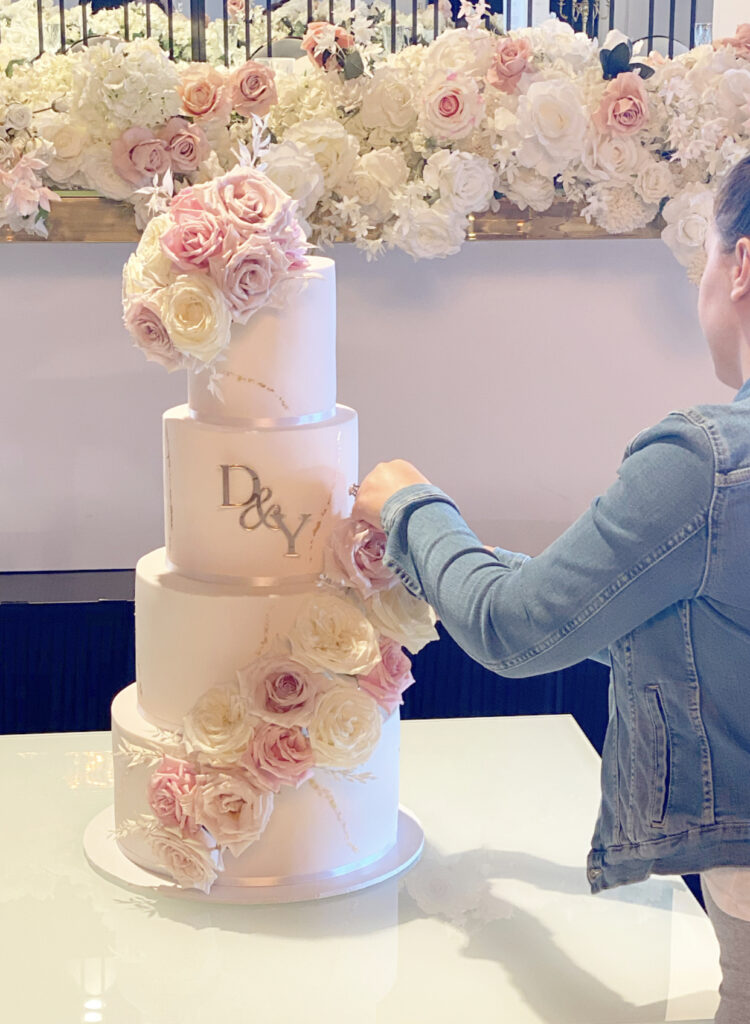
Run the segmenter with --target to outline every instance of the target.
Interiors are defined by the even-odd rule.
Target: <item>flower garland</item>
[[[420,259],[457,253],[466,238],[469,214],[495,209],[503,197],[522,209],[545,210],[557,199],[578,205],[587,219],[613,234],[630,233],[664,216],[663,238],[694,281],[701,275],[705,232],[716,184],[750,146],[750,25],[740,26],[736,35],[667,60],[655,53],[635,59],[629,41],[613,32],[602,47],[558,20],[504,34],[484,24],[485,2],[463,4],[467,28],[449,28],[431,40],[426,18],[420,23],[424,41],[388,54],[384,7],[337,5],[338,27],[319,21],[308,29],[303,44],[307,54],[278,73],[259,61],[244,61],[244,19],[234,35],[229,67],[170,61],[156,39],[103,43],[27,62],[34,4],[22,0],[0,8],[0,21],[12,14],[17,33],[2,30],[1,61],[17,36],[20,56],[9,60],[0,83],[0,224],[45,235],[52,187],[85,188],[132,203],[141,229],[155,212],[150,185],[169,169],[177,188],[209,180],[236,163],[238,147],[257,134],[256,116],[265,117],[270,134],[261,169],[295,200],[313,243],[324,245],[348,237],[371,258],[396,247]],[[306,4],[279,13],[273,31],[301,33]],[[119,12],[102,12],[103,28],[114,33]],[[223,61],[223,43],[208,46],[210,61]],[[139,26],[139,5],[130,4],[131,23]]]

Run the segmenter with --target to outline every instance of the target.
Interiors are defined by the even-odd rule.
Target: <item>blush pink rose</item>
[[[214,180],[206,187],[205,202],[228,227],[233,229],[242,240],[261,231],[272,235],[282,227],[288,217],[292,202],[289,196],[260,172],[248,167],[239,167]]]
[[[251,712],[267,721],[286,726],[307,725],[313,717],[317,695],[326,688],[327,680],[323,676],[308,669],[292,658],[284,655],[268,655],[258,659],[245,668],[238,671],[240,690],[247,701]]]
[[[629,135],[638,131],[648,120],[649,112],[647,94],[640,76],[634,72],[624,72],[609,82],[598,109],[593,115],[593,121],[599,131],[623,135]]]
[[[197,118],[212,119],[227,119],[231,109],[231,100],[224,75],[217,69],[207,64],[192,64],[181,76],[178,90],[181,98],[183,111],[190,116]]]
[[[122,178],[138,188],[150,183],[155,175],[162,175],[170,168],[170,161],[166,146],[163,140],[154,136],[151,130],[139,127],[132,127],[124,131],[120,137],[111,143],[112,163],[115,170]]]
[[[357,676],[357,682],[362,690],[366,692],[389,714],[403,702],[402,693],[415,682],[411,670],[411,661],[397,642],[389,638],[381,636],[379,642],[381,662],[367,674]]]
[[[387,535],[364,521],[348,518],[337,524],[331,534],[326,555],[326,573],[335,581],[354,588],[365,599],[377,591],[389,589],[398,582],[394,573],[383,564]]]
[[[127,303],[123,319],[126,327],[132,336],[136,346],[142,350],[149,361],[153,361],[161,365],[171,372],[184,366],[184,357],[174,346],[158,313],[142,298]]]
[[[334,26],[328,22],[310,22],[307,27],[307,31],[301,42],[301,47],[308,55],[313,64],[326,70],[335,69],[339,64],[338,55],[340,51],[353,48],[355,44],[355,38],[339,26]],[[333,49],[325,49],[318,53],[315,52],[319,45],[322,36],[331,34],[333,29]]]
[[[199,831],[199,827],[192,815],[192,800],[196,785],[196,773],[192,765],[185,761],[164,756],[157,766],[149,781],[148,788],[149,804],[159,820],[165,826],[177,828],[183,836],[195,836]]]
[[[218,847],[228,849],[235,856],[240,856],[248,846],[259,838],[268,823],[273,807],[273,796],[270,792],[258,789],[241,769],[216,769],[199,774],[193,796],[193,807],[196,823],[208,831]]]
[[[439,73],[426,83],[421,96],[421,109],[419,117],[419,125],[424,134],[430,137],[442,140],[456,140],[466,137],[479,123],[483,109],[483,99],[477,83],[471,76],[455,71],[447,74]]]
[[[736,51],[738,55],[746,59],[750,60],[750,23],[745,23],[738,26],[735,36],[721,39],[714,42],[714,49],[727,45],[732,46]]]
[[[492,62],[485,76],[485,82],[490,85],[507,94],[511,94],[515,92],[522,75],[529,68],[532,51],[530,43],[525,39],[512,39],[508,37],[503,37],[498,42],[494,53]]]
[[[213,212],[205,207],[202,190],[189,188],[181,191],[170,206],[171,224],[161,237],[161,246],[163,251],[179,269],[189,272],[197,269],[208,271],[210,259],[220,256],[224,245],[225,233],[223,225]]]
[[[210,263],[211,274],[226,300],[234,321],[245,324],[253,313],[268,303],[278,285],[287,275],[289,263],[282,248],[272,239],[262,234],[245,240],[229,255],[212,259]]]
[[[310,741],[300,727],[287,727],[272,723],[265,723],[256,730],[248,747],[240,762],[247,770],[260,787],[278,793],[282,785],[298,787],[311,777],[314,762]]]
[[[196,170],[201,163],[207,158],[210,152],[210,146],[205,134],[200,126],[192,124],[183,118],[179,117],[171,117],[158,132],[158,137],[163,140],[166,146],[172,168],[176,173],[189,173]]]
[[[258,62],[251,60],[232,72],[229,81],[230,92],[233,109],[242,116],[249,117],[254,114],[263,118],[278,100],[274,73],[272,69]]]
[[[231,20],[236,21],[245,16],[245,0],[227,0],[227,14]]]

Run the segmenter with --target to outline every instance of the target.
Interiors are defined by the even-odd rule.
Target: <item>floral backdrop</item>
[[[121,41],[121,11],[106,11],[89,18],[90,46],[80,45],[80,9],[72,10],[66,30],[67,53],[39,51],[35,0],[0,1],[0,226],[45,235],[58,189],[81,188],[132,204],[139,228],[164,210],[168,195],[186,185],[207,180],[233,166],[244,151],[294,199],[312,242],[323,245],[348,237],[371,258],[395,247],[421,259],[456,254],[465,240],[471,214],[493,209],[504,198],[523,210],[543,211],[560,199],[577,205],[587,219],[612,234],[629,233],[663,216],[663,238],[694,281],[702,272],[704,236],[716,186],[727,169],[750,149],[750,25],[740,26],[735,35],[670,59],[655,54],[634,54],[627,39],[612,32],[602,46],[558,20],[506,33],[486,15],[483,1],[462,6],[464,27],[452,27],[449,10],[439,11],[441,33],[433,39],[433,8],[419,14],[418,43],[409,43],[411,13],[396,24],[400,49],[390,53],[390,6],[336,4],[337,26],[322,19],[305,27],[307,4],[294,0],[273,14],[273,36],[302,36],[305,55],[270,64],[246,58],[244,3],[233,5],[226,48],[221,21],[206,29],[208,63],[189,62],[189,21],[174,15],[174,60],[169,59],[165,17],[152,6],[152,38],[145,38],[145,14],[138,4],[130,4],[131,42]],[[59,39],[58,7],[45,7],[45,40],[53,47]],[[253,48],[266,40],[265,17],[249,25]]]

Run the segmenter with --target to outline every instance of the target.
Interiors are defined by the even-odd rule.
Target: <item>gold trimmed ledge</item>
[[[578,208],[563,202],[556,203],[545,212],[520,211],[508,201],[503,200],[497,213],[476,214],[470,217],[468,239],[473,241],[488,240],[512,240],[658,238],[664,225],[661,216],[644,228],[626,235],[612,235],[581,217]],[[0,229],[0,242],[137,242],[140,234],[135,225],[133,209],[129,204],[100,197],[93,193],[61,193],[60,202],[53,203],[49,219],[49,235],[48,239],[24,234],[15,234],[7,229]]]

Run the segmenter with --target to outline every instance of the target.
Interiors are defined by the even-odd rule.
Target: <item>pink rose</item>
[[[178,88],[184,112],[190,116],[207,119],[228,118],[231,108],[231,101],[224,77],[218,69],[206,64],[192,64],[181,76]]]
[[[734,37],[727,37],[714,42],[714,48],[718,48],[722,46],[732,46],[740,57],[750,60],[750,23],[745,23],[738,26]]]
[[[210,152],[210,146],[204,132],[199,126],[195,125],[180,117],[171,117],[159,131],[158,135],[165,143],[173,171],[180,173],[188,173],[196,170],[201,163],[207,158]]]
[[[278,100],[275,82],[275,75],[272,69],[258,62],[251,60],[232,72],[229,81],[233,109],[242,116],[249,117],[253,114],[263,117]]]
[[[301,47],[308,55],[313,64],[326,70],[332,69],[339,65],[339,52],[353,48],[355,44],[355,38],[339,26],[334,26],[328,22],[310,22],[307,27],[307,31],[301,42]],[[330,40],[329,45],[318,53],[315,53],[321,42],[327,35]]]
[[[511,94],[515,92],[522,75],[529,67],[532,50],[530,43],[525,39],[512,39],[508,37],[503,37],[498,41],[492,62],[485,76],[485,82],[490,85],[507,94]]]
[[[231,255],[214,258],[210,263],[211,274],[224,295],[234,321],[245,324],[253,313],[268,303],[279,282],[283,281],[288,271],[289,263],[281,247],[272,239],[263,234],[248,239],[238,246]]]
[[[647,95],[640,76],[634,72],[624,72],[609,82],[599,107],[593,115],[593,120],[600,133],[608,132],[629,136],[639,130],[647,121],[649,114]]]
[[[230,19],[236,21],[245,16],[245,0],[227,0],[227,12]]]
[[[255,732],[248,748],[240,761],[260,787],[278,793],[282,784],[298,787],[312,776],[313,758],[310,740],[298,726],[290,728],[273,723],[264,723]]]
[[[456,72],[436,74],[426,85],[421,95],[421,108],[419,120],[420,128],[426,136],[441,140],[457,140],[465,137],[478,125],[483,108],[483,100],[477,83],[471,76]]]
[[[381,662],[367,674],[358,676],[357,681],[361,689],[369,694],[389,714],[403,702],[402,694],[415,681],[411,671],[411,661],[397,642],[381,635],[379,642]]]
[[[144,299],[137,299],[126,305],[124,320],[126,328],[132,336],[136,346],[143,351],[147,359],[160,364],[170,372],[184,365],[183,357],[174,346],[158,313]]]
[[[327,681],[323,676],[308,669],[292,658],[284,655],[269,655],[258,659],[245,668],[238,671],[240,690],[248,702],[251,712],[266,720],[284,726],[307,725],[312,717],[317,696],[326,687]]]
[[[240,856],[248,846],[259,838],[268,823],[273,807],[273,795],[267,791],[262,791],[252,784],[242,769],[216,769],[197,775],[197,783],[193,796],[193,809],[197,824],[206,829],[220,848],[228,848],[234,856]]]
[[[179,193],[170,206],[171,225],[161,237],[162,251],[181,269],[188,272],[198,269],[208,270],[210,260],[221,253],[224,245],[225,233],[223,226],[215,214],[204,205],[202,191],[197,188],[188,188]]]
[[[125,130],[119,138],[111,143],[112,163],[115,170],[122,178],[138,188],[150,183],[155,175],[162,175],[170,168],[170,160],[164,140],[155,137],[150,129],[133,127]]]
[[[365,599],[376,591],[388,589],[398,583],[395,574],[383,565],[383,557],[385,553],[386,534],[363,521],[349,518],[338,523],[331,534],[326,555],[326,572],[335,581],[354,588]]]
[[[282,228],[293,206],[290,197],[260,172],[248,167],[239,167],[212,181],[206,188],[206,206],[214,211],[225,224],[235,230],[240,238],[244,239],[261,231],[272,235]]]
[[[148,787],[149,804],[159,820],[165,826],[178,828],[182,836],[195,836],[199,831],[199,827],[192,816],[192,798],[196,785],[196,771],[188,762],[164,756],[151,776]]]

